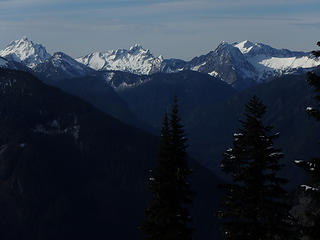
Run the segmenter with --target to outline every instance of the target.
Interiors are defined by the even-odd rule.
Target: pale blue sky
[[[119,48],[127,48],[135,43],[140,43],[156,55],[162,55],[166,58],[181,58],[186,60],[214,49],[222,41],[234,42],[248,39],[255,42],[262,42],[278,48],[285,48],[309,51],[315,48],[315,42],[320,40],[320,0],[314,0],[189,0],[130,0],[93,0],[89,1],[77,0],[0,0],[0,49],[4,48],[10,41],[26,36],[35,41],[44,44],[50,53],[57,51],[63,51],[74,57],[78,57],[93,51],[101,51]]]

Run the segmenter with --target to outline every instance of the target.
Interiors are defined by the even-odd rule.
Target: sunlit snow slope
[[[43,62],[51,56],[46,50],[46,48],[40,44],[36,43],[35,43],[27,38],[28,37],[23,37],[23,38],[13,41],[4,49],[0,51],[0,56],[1,56],[9,60],[14,60],[12,61],[20,62],[27,66],[31,68],[33,68],[37,65]]]
[[[95,52],[87,55],[76,60],[96,70],[116,70],[129,72],[137,74],[149,74],[160,71],[160,67],[163,60],[162,56],[155,57],[151,54],[149,50],[144,50],[141,45],[136,44],[128,49],[130,50],[124,49],[111,50],[103,53],[99,52]]]

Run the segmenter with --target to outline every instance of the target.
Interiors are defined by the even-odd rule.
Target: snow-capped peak
[[[310,57],[310,53],[304,52],[295,51],[291,51],[287,49],[277,49],[265,44],[261,43],[254,43],[246,40],[239,43],[234,43],[233,46],[239,49],[244,56],[247,60],[255,69],[258,74],[255,80],[259,82],[269,78],[273,76],[278,76],[283,74],[292,73],[299,71],[303,71],[319,66],[320,62],[317,60]]]
[[[129,48],[129,51],[144,50],[141,44],[139,43],[137,43],[135,44]]]
[[[46,48],[42,45],[34,42],[30,40],[25,36],[21,38],[21,39],[13,41],[4,49],[0,51],[0,56],[1,56],[7,59],[22,63],[29,67],[33,68],[40,63],[44,62],[44,61],[50,57],[50,55],[46,50]]]
[[[253,48],[254,44],[254,43],[248,40],[244,40],[246,41],[243,41],[234,45],[236,47],[244,54],[248,53]]]
[[[152,53],[148,49],[144,49],[140,44],[135,44],[128,49],[130,50],[124,49],[110,50],[103,53],[99,52],[95,52],[82,57],[75,60],[86,65],[96,70],[116,70],[130,72],[137,74],[147,75],[156,72],[160,70],[161,63],[163,62],[163,56],[154,57]]]
[[[233,46],[237,48],[245,55],[249,56],[264,55],[270,57],[300,57],[305,56],[310,54],[308,53],[296,51],[291,51],[287,49],[277,49],[265,44],[261,43],[254,43],[247,40],[246,40],[239,43],[234,43]]]
[[[227,43],[229,42],[223,41],[222,41],[215,50],[215,54],[216,53],[222,56],[226,54],[226,53],[232,56],[233,57],[243,57],[240,55],[242,55],[238,48],[234,47],[234,45]]]

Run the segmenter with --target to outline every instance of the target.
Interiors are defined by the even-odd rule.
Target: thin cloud
[[[305,27],[310,28],[320,29],[320,21],[318,22],[303,22],[291,23],[292,25],[305,28]]]

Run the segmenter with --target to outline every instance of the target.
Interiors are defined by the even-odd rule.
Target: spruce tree
[[[186,146],[186,139],[181,121],[178,115],[178,109],[177,98],[175,98],[170,117],[170,122],[165,113],[160,139],[160,148],[156,167],[151,172],[150,183],[150,187],[152,194],[152,198],[151,202],[145,211],[145,218],[142,224],[141,229],[144,235],[144,239],[149,240],[192,240],[192,229],[190,226],[190,217],[187,207],[192,201],[192,193],[188,182],[188,178],[191,173],[187,163]]]
[[[296,160],[295,163],[300,167],[304,169],[311,177],[310,181],[306,184],[302,185],[305,194],[311,198],[311,203],[312,207],[306,209],[306,215],[310,221],[310,225],[302,227],[302,231],[304,236],[311,240],[319,239],[320,233],[320,170],[320,158],[314,157],[308,161]],[[316,108],[311,107],[307,107],[306,111],[311,117],[315,118],[315,120],[320,122],[320,76],[313,72],[308,72],[308,80],[309,85],[313,87],[316,94],[315,99],[318,105]],[[320,51],[312,51],[313,55],[318,59],[320,56]],[[320,41],[316,44],[320,47]]]
[[[222,228],[224,239],[250,240],[279,239],[294,239],[289,237],[290,225],[287,221],[288,219],[289,206],[285,203],[286,199],[286,192],[282,186],[288,181],[278,176],[278,172],[282,167],[279,162],[283,155],[279,149],[275,148],[273,142],[279,135],[272,133],[272,127],[263,125],[262,118],[266,111],[266,107],[261,100],[254,96],[249,101],[245,107],[245,120],[240,122],[242,127],[234,134],[233,143],[233,147],[228,149],[223,155],[223,159],[221,165],[222,171],[231,177],[232,182],[221,186],[225,191],[225,196],[222,202],[220,211],[216,214],[222,219]]]

